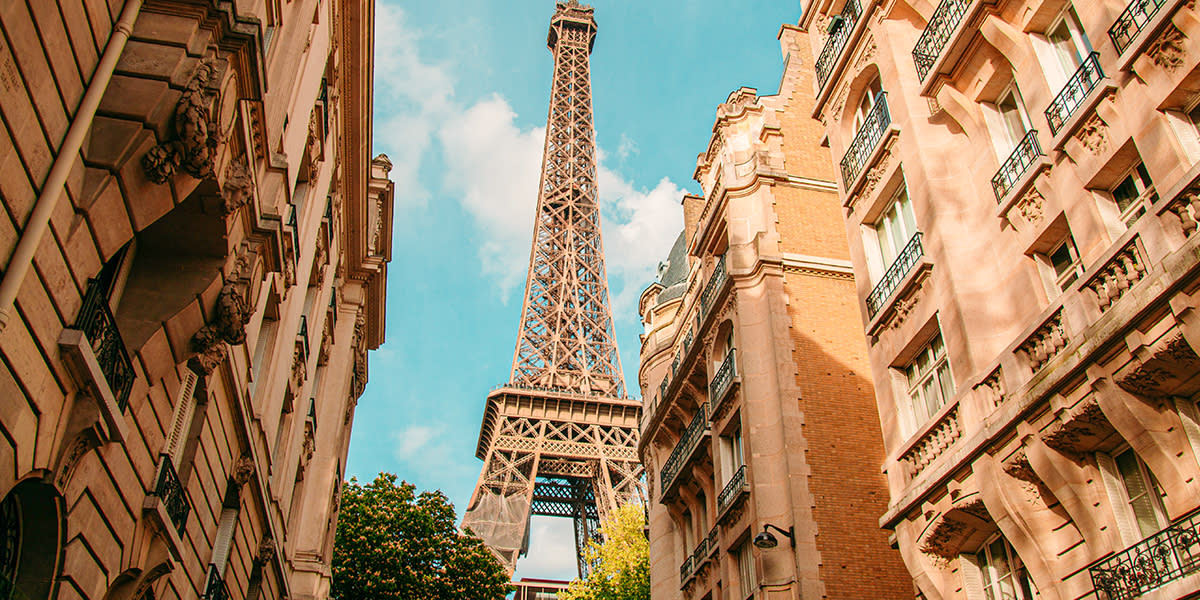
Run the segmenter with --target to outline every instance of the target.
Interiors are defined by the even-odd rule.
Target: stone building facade
[[[840,171],[838,184],[884,438],[890,499],[879,523],[894,536],[922,599],[1192,598],[1200,587],[1200,418],[1196,395],[1200,388],[1200,234],[1200,181],[1200,12],[1192,0],[821,0],[805,2],[802,23],[817,57],[811,116],[819,120]]]
[[[862,600],[912,597],[912,582],[876,519],[886,508],[886,483],[878,468],[884,457],[864,339],[857,324],[855,288],[829,151],[819,146],[820,127],[811,118],[811,58],[800,30],[786,25],[779,34],[786,63],[778,95],[759,97],[754,89],[739,88],[719,107],[708,149],[699,155],[695,175],[705,194],[683,198],[685,228],[660,270],[660,278],[642,294],[639,308],[645,325],[639,377],[645,403],[639,452],[647,473],[652,595],[655,599],[833,598]],[[775,548],[756,547],[753,542],[769,525]]]
[[[371,157],[373,1],[369,0],[20,0],[0,6],[0,198],[7,217],[0,219],[0,529],[0,597],[120,599],[328,598],[333,534],[354,406],[367,380],[366,353],[383,342],[386,265],[390,257],[392,193],[387,157]]]

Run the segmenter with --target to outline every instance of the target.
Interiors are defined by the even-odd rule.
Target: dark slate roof
[[[659,265],[659,277],[658,282],[666,288],[658,295],[658,303],[660,304],[679,297],[686,291],[689,268],[687,257],[687,246],[683,231],[677,238],[666,260]]]

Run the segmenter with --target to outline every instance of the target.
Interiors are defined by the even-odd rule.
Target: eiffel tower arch
[[[534,234],[520,327],[509,381],[488,394],[476,454],[485,462],[462,524],[482,538],[512,573],[518,557],[528,550],[529,517],[536,515],[573,518],[580,576],[588,571],[582,554],[587,541],[598,535],[598,523],[619,505],[635,499],[644,500],[643,473],[636,452],[641,403],[626,396],[609,303],[596,188],[596,168],[589,59],[597,31],[593,8],[574,1],[557,3],[547,42],[554,56],[554,70]]]

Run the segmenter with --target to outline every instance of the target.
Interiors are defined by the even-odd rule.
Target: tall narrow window
[[[1081,26],[1073,8],[1068,8],[1061,17],[1047,32],[1046,36],[1051,45],[1057,63],[1061,70],[1057,77],[1058,81],[1052,81],[1056,88],[1062,86],[1079,68],[1092,50],[1086,34]]]
[[[1127,227],[1132,226],[1146,211],[1146,205],[1154,202],[1155,189],[1144,164],[1138,163],[1118,184],[1111,192],[1113,199],[1121,213],[1120,217]]]
[[[986,596],[988,600],[1033,600],[1038,598],[1037,590],[1023,564],[1007,540],[1001,536],[997,536],[986,544],[976,556],[981,573]]]
[[[740,426],[728,434],[721,436],[722,458],[722,484],[727,483],[738,469],[744,465],[743,445],[742,434]]]
[[[740,595],[739,597],[743,599],[752,597],[754,595],[757,585],[755,574],[754,558],[751,544],[747,542],[736,548],[735,553],[738,571]]]
[[[1083,269],[1072,235],[1068,235],[1053,247],[1047,255],[1048,261],[1053,270],[1056,286],[1061,290],[1065,291],[1077,280]]]
[[[915,420],[915,426],[919,428],[924,423],[934,416],[954,393],[954,384],[947,359],[944,344],[940,332],[917,355],[905,369],[909,395]]]
[[[890,267],[900,253],[907,245],[917,230],[912,209],[905,184],[896,193],[889,208],[884,212],[874,226],[879,247],[881,261],[884,271]]]
[[[996,107],[1001,117],[1007,150],[1002,153],[1005,157],[1020,143],[1031,128],[1029,117],[1018,90],[1014,86],[1003,94],[997,102]]]
[[[1130,511],[1134,517],[1141,536],[1148,537],[1163,529],[1168,523],[1167,515],[1162,499],[1166,496],[1152,474],[1132,449],[1127,449],[1113,457],[1123,483],[1127,503]]]
[[[854,118],[854,130],[857,131],[861,128],[867,117],[871,112],[882,93],[882,88],[880,79],[877,76],[865,89],[857,107]]]

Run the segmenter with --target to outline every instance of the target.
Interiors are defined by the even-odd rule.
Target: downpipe
[[[133,27],[145,0],[127,0],[97,67],[45,182],[0,283],[0,333],[5,330],[12,317],[16,296],[33,262],[34,255],[48,228],[50,219],[64,191],[67,178],[94,120],[99,104],[109,85],[117,63],[132,32]]]

